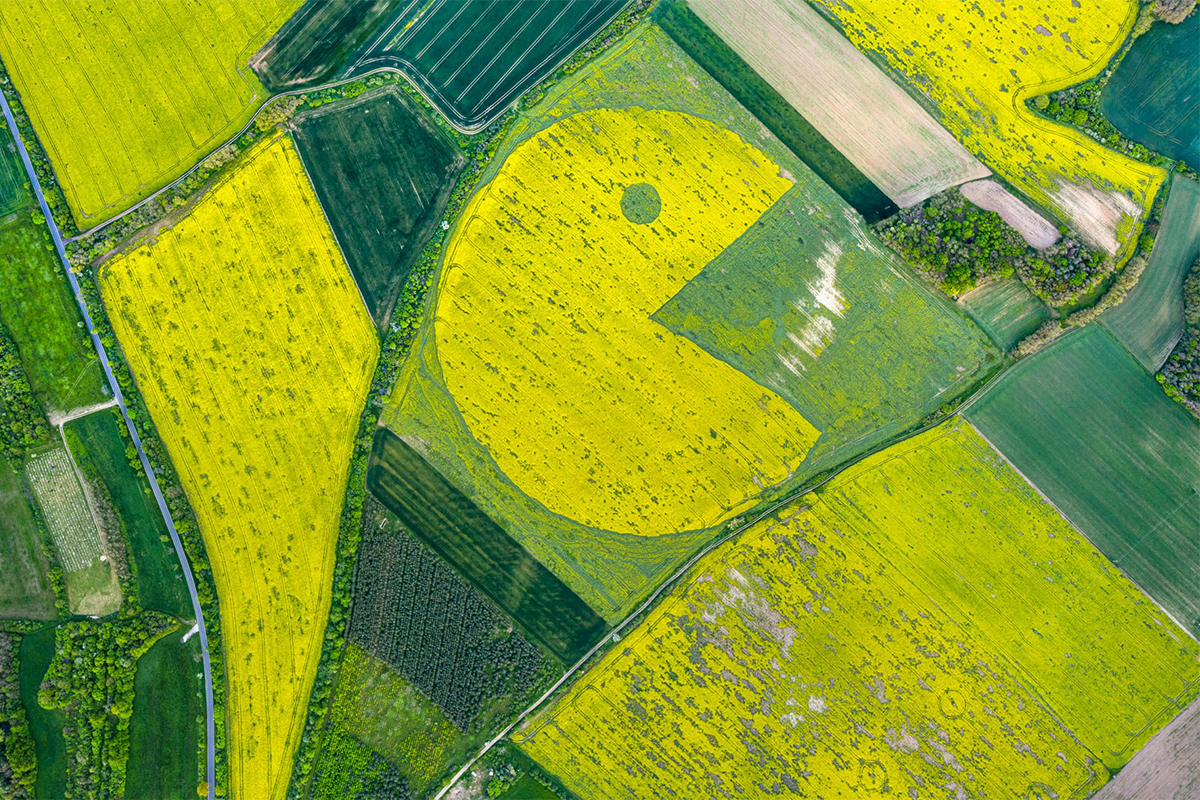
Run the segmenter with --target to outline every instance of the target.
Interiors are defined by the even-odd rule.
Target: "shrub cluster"
[[[1200,418],[1200,258],[1190,268],[1184,283],[1184,312],[1185,330],[1181,339],[1172,351],[1156,376],[1167,395],[1184,405],[1192,414]]]
[[[379,528],[386,515],[377,500],[369,498],[363,520],[363,537],[354,588],[355,604],[350,626],[350,639],[393,667],[432,700],[459,729],[468,732],[491,699],[502,697],[522,697],[537,685],[547,659],[490,602],[397,523]]]
[[[4,326],[0,323],[0,452],[11,458],[20,458],[27,448],[48,437],[50,433],[49,424],[33,394],[17,348]]]
[[[1109,266],[1102,254],[1092,250],[1077,239],[1065,237],[1049,248],[1035,250],[995,212],[977,208],[953,188],[878,223],[873,227],[882,239],[904,259],[935,280],[948,295],[957,296],[985,281],[1009,276],[1016,272],[1032,291],[1046,301],[1058,304],[1067,302],[1092,285]]]
[[[38,703],[46,709],[62,709],[66,715],[64,734],[67,744],[67,794],[74,798],[119,799],[124,797],[126,768],[129,755],[129,727],[133,709],[135,662],[159,639],[178,626],[175,620],[161,613],[146,612],[131,619],[103,623],[73,622],[62,625],[56,630],[55,656],[46,673],[38,694]]]
[[[19,691],[19,652],[20,636],[0,631],[0,797],[12,800],[25,800],[32,796],[37,766],[33,741]]]

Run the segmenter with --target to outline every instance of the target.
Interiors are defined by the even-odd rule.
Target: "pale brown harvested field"
[[[921,106],[802,0],[689,0],[695,13],[897,205],[909,207],[947,188],[992,174],[971,154]]]
[[[959,187],[960,193],[973,204],[982,209],[996,212],[1006,222],[1020,233],[1030,246],[1041,250],[1054,244],[1060,237],[1056,227],[997,182],[993,180],[983,180],[967,183]]]
[[[1127,217],[1137,219],[1142,212],[1136,203],[1120,191],[1112,190],[1106,191],[1090,186],[1079,185],[1060,181],[1058,190],[1050,195],[1068,219],[1089,242],[1111,255],[1115,255],[1120,245],[1118,232],[1122,223]]]
[[[1197,700],[1146,744],[1125,766],[1114,779],[1093,796],[1091,800],[1193,800],[1200,797],[1200,700]]]

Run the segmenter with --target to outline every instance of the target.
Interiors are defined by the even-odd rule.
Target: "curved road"
[[[17,127],[7,100],[0,92],[0,101],[9,130],[15,141],[26,171],[46,221],[58,255],[66,274],[116,403],[131,437],[178,556],[191,598],[202,650],[206,700],[206,775],[208,800],[215,800],[215,739],[214,706],[212,675],[206,628],[190,565],[156,478],[144,450],[138,433],[129,415],[123,395],[113,373],[103,345],[96,331],[79,286],[78,281],[65,254],[63,239],[47,204],[38,179]]]

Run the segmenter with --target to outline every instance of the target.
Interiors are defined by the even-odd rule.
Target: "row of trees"
[[[1194,415],[1200,418],[1200,257],[1191,267],[1185,279],[1183,290],[1185,329],[1183,335],[1155,377],[1169,396],[1182,404]]]
[[[1071,237],[1064,237],[1049,248],[1035,250],[998,213],[976,207],[954,189],[949,189],[918,205],[905,209],[873,226],[881,238],[904,259],[935,280],[948,295],[957,296],[985,281],[1017,274],[1032,290],[1046,301],[1058,304],[1067,302],[1091,284],[1109,266],[1103,255]]]
[[[378,502],[370,498],[364,518],[364,532],[355,584],[355,605],[350,628],[350,639],[392,666],[431,699],[460,730],[470,731],[490,701],[502,697],[522,697],[536,687],[550,668],[547,658],[478,592],[394,520],[379,529],[387,516]]]
[[[135,663],[157,640],[178,626],[174,618],[155,612],[144,612],[135,617],[118,621],[98,623],[84,621],[65,623],[57,629],[55,642],[56,654],[43,679],[38,695],[38,703],[45,708],[63,710],[67,721],[63,731],[67,744],[67,789],[69,797],[93,800],[120,799],[124,797],[126,768],[129,755],[129,726],[133,708]]]

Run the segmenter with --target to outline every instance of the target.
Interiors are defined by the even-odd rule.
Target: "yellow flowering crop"
[[[87,228],[120,211],[172,180],[243,126],[267,95],[246,62],[300,4],[300,0],[90,0],[86,3],[51,0],[6,0],[0,29],[0,52],[60,181],[79,226]]]
[[[764,487],[785,480],[815,441],[818,432],[780,397],[649,318],[792,186],[768,156],[712,123],[678,112],[600,109],[577,114],[555,123],[515,148],[495,178],[467,206],[447,252],[434,327],[443,376],[470,430],[515,485],[555,513],[598,528],[647,536],[711,526]]]
[[[238,798],[282,798],[290,776],[327,620],[338,527],[354,433],[378,352],[374,329],[289,138],[279,138],[259,146],[184,219],[105,267],[99,277],[103,298],[139,386],[198,516],[220,599],[228,685],[227,721],[231,795]]]
[[[865,460],[822,489],[714,553],[628,638],[618,643],[565,697],[516,736],[520,745],[583,798],[786,794],[785,787],[809,797],[907,796],[908,788],[979,797],[1084,797],[1200,691],[1200,649],[1115,569],[965,423],[951,422]]]
[[[1022,4],[951,2],[899,3],[889,0],[856,0],[848,4],[832,0],[819,0],[842,24],[851,41],[863,49],[879,51],[936,103],[945,125],[971,151],[1042,206],[1055,212],[1094,244],[1110,253],[1129,254],[1136,239],[1135,217],[1144,218],[1166,173],[1109,150],[1076,130],[1040,118],[1025,106],[1025,99],[1082,82],[1096,75],[1119,49],[1136,18],[1138,4],[1132,0],[1026,0]]]

